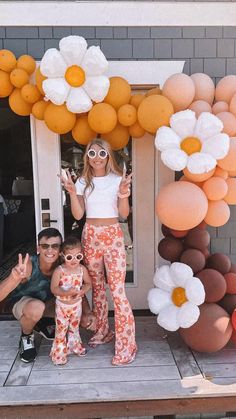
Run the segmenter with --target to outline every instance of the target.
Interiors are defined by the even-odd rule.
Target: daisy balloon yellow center
[[[73,66],[68,67],[65,74],[65,78],[68,84],[69,84],[73,87],[79,87],[83,85],[85,81],[85,73],[83,69],[79,66],[75,65],[71,65]]]
[[[187,155],[192,155],[193,153],[200,152],[201,150],[202,145],[200,140],[196,137],[185,137],[187,138],[183,139],[180,145],[181,149],[186,152]]]
[[[178,307],[181,307],[184,303],[188,301],[186,297],[185,290],[185,289],[181,287],[178,287],[174,289],[172,293],[172,300],[174,304]]]

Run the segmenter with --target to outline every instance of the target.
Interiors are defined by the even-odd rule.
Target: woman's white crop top
[[[113,218],[118,217],[117,196],[120,184],[122,177],[113,173],[109,173],[108,175],[100,177],[93,177],[94,190],[91,193],[91,188],[87,188],[87,189],[84,195],[85,183],[84,178],[79,178],[75,183],[77,195],[81,195],[85,197],[84,198],[86,213],[86,218]]]

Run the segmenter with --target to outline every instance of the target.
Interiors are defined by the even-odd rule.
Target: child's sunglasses
[[[87,152],[87,156],[91,159],[93,159],[98,155],[99,158],[103,159],[107,158],[108,154],[110,154],[106,151],[108,150],[102,149],[100,149],[97,153],[97,151],[93,149],[89,149]]]
[[[81,253],[79,253],[75,255],[70,254],[64,255],[66,254],[62,254],[65,260],[68,261],[73,261],[71,260],[75,259],[79,261],[81,261],[83,258],[83,254]]]

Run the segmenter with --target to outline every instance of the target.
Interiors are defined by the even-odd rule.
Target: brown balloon
[[[234,294],[225,294],[225,295],[222,300],[221,300],[217,303],[230,315],[232,314],[236,306],[236,295]]]
[[[199,250],[197,249],[187,249],[181,254],[180,261],[181,262],[186,264],[192,268],[194,274],[204,269],[206,261],[205,258],[204,254]]]
[[[184,245],[189,247],[201,250],[206,248],[209,245],[210,241],[210,235],[208,231],[204,229],[198,227],[189,231],[187,235],[184,240]]]
[[[236,273],[229,272],[224,275],[224,276],[226,283],[227,287],[226,292],[229,294],[236,294]]]
[[[171,237],[165,237],[165,238],[161,240],[158,246],[158,251],[161,257],[171,262],[175,262],[178,261],[181,254],[183,250],[183,245],[181,241],[181,240]]]
[[[229,272],[231,266],[231,262],[228,256],[227,256],[222,253],[215,253],[208,257],[206,264],[206,268],[211,268],[216,270],[224,275],[225,274]]]
[[[206,295],[205,299],[206,303],[215,303],[223,298],[226,292],[226,283],[225,279],[222,274],[214,269],[203,269],[202,271],[197,273],[196,277],[200,279],[204,287]]]
[[[236,265],[232,263],[231,262],[231,266],[229,272],[236,273]]]
[[[180,334],[186,344],[192,349],[199,352],[206,352],[208,353],[215,352],[223,348],[227,343],[231,337],[232,331],[232,327],[230,317],[226,311],[221,307],[217,304],[213,303],[204,303],[200,308],[200,316],[198,320],[194,325],[189,328],[184,329],[180,329]]]
[[[168,227],[163,224],[161,226],[161,230],[164,237],[171,236],[171,233],[169,227]]]

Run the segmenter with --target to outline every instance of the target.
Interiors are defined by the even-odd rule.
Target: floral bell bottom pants
[[[80,335],[79,331],[79,327],[82,311],[82,300],[73,304],[66,304],[56,299],[56,323],[55,338],[51,350],[50,355],[54,364],[59,365],[65,364],[67,361],[67,355],[74,353],[80,356],[86,355],[86,350],[82,344]]]
[[[114,333],[109,331],[108,314],[108,303],[106,294],[105,267],[107,280],[114,304],[115,324],[115,355],[112,361],[112,365],[119,365],[128,363],[133,361],[135,357],[137,349],[135,338],[135,325],[134,318],[130,304],[126,296],[124,284],[126,273],[126,257],[124,243],[123,233],[119,223],[107,226],[96,226],[86,223],[83,230],[82,238],[82,242],[85,264],[88,269],[92,281],[93,307],[94,312],[97,318],[97,329],[95,335],[89,340],[89,345],[95,347],[96,345],[108,342],[112,339]]]

